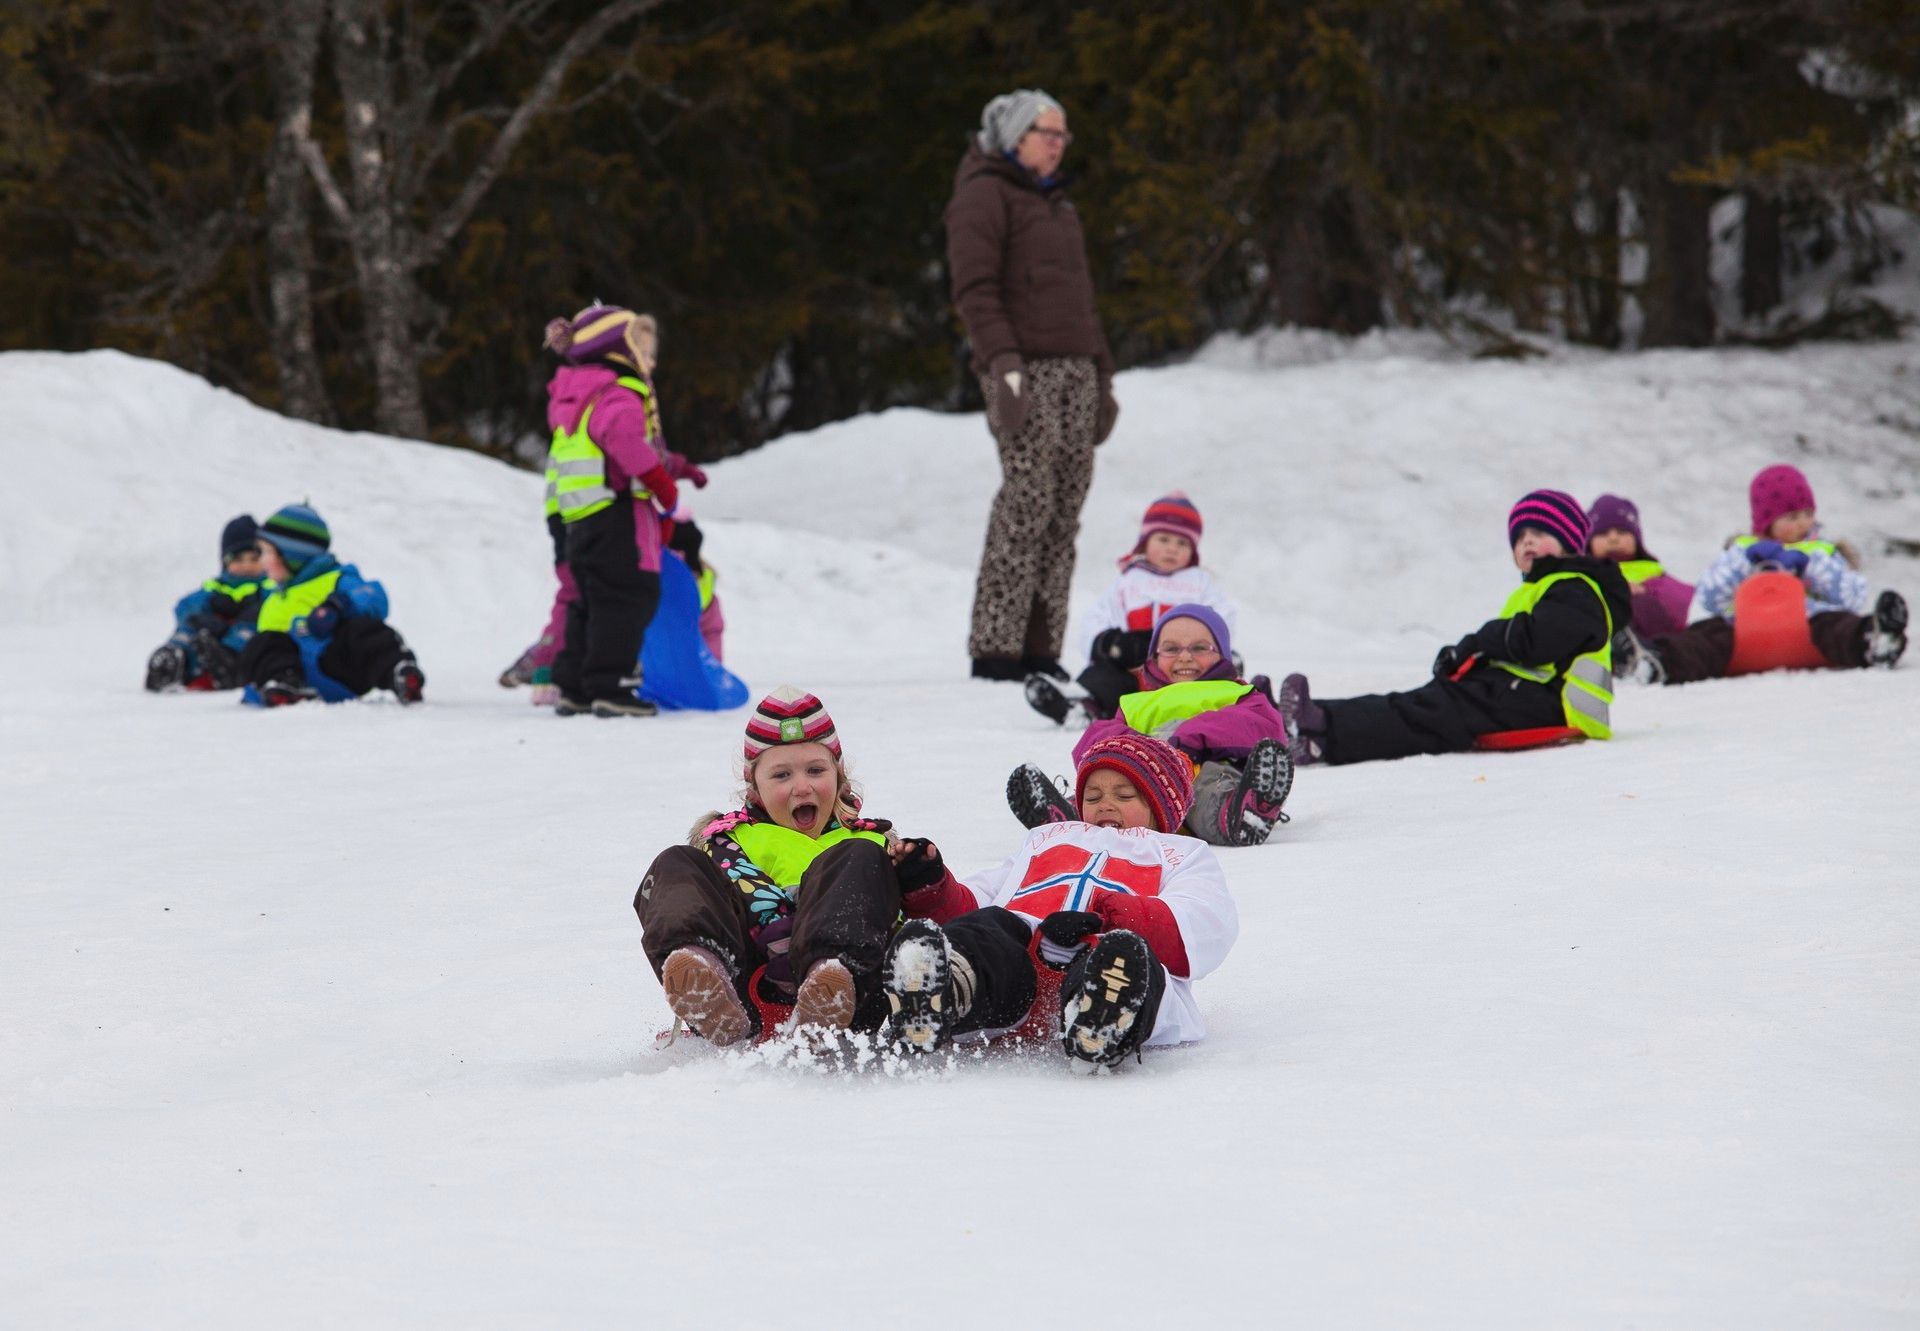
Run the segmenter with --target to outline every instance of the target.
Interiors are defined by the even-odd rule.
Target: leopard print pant
[[[1023,391],[1029,406],[1021,429],[1011,437],[995,436],[1004,480],[992,506],[976,587],[969,641],[970,656],[1058,660],[1062,650],[1080,513],[1092,476],[1099,380],[1091,358],[1047,358],[1026,361]],[[990,423],[996,394],[1003,388],[982,375]]]

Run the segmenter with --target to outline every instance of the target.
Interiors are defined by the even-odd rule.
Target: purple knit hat
[[[1161,668],[1155,655],[1164,626],[1176,618],[1188,618],[1203,623],[1209,629],[1221,658],[1200,677],[1208,679],[1233,679],[1235,675],[1229,631],[1222,617],[1211,607],[1198,603],[1183,603],[1168,607],[1156,620],[1143,673],[1146,679],[1158,687],[1168,684],[1170,679]]]
[[[641,372],[651,372],[658,327],[651,315],[638,314],[626,308],[596,304],[581,311],[571,319],[557,318],[547,323],[543,345],[553,350],[569,363],[577,365],[598,361],[610,361]]]
[[[1647,560],[1654,558],[1645,548],[1640,517],[1636,506],[1631,500],[1610,494],[1603,494],[1596,499],[1586,514],[1589,530],[1589,540],[1603,532],[1611,530],[1625,531],[1633,537],[1635,546],[1633,558]]]
[[[1589,534],[1586,514],[1571,495],[1557,490],[1541,489],[1530,492],[1519,500],[1510,511],[1507,525],[1509,548],[1517,543],[1522,527],[1533,527],[1555,537],[1569,556],[1585,553]]]
[[[1088,779],[1095,770],[1106,768],[1123,776],[1149,804],[1158,832],[1171,833],[1181,826],[1193,801],[1193,768],[1190,760],[1172,747],[1149,736],[1123,730],[1092,745],[1084,752],[1076,772],[1075,807],[1081,806]]]
[[[1800,469],[1788,464],[1777,464],[1761,470],[1751,481],[1749,491],[1753,535],[1765,537],[1771,524],[1785,514],[1801,509],[1813,510],[1816,506],[1812,487]]]

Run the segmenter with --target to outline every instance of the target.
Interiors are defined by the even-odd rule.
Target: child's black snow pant
[[[795,892],[784,982],[761,997],[773,1002],[792,1003],[793,988],[819,960],[839,959],[853,975],[858,1002],[853,1027],[876,1030],[887,1008],[877,978],[900,907],[900,886],[884,847],[858,838],[831,846],[810,863]],[[657,978],[671,952],[685,946],[707,947],[732,967],[737,992],[752,1005],[746,987],[755,970],[771,960],[755,937],[748,897],[705,852],[685,845],[668,848],[655,858],[637,892],[633,905],[643,929],[643,948]]]
[[[322,672],[360,697],[376,687],[391,688],[394,670],[407,648],[401,636],[384,621],[360,616],[342,619],[316,662]],[[258,632],[241,655],[239,668],[245,682],[259,686],[278,679],[305,680],[299,648],[291,634],[277,631]]]
[[[1723,618],[1709,618],[1690,624],[1680,632],[1655,638],[1648,644],[1665,669],[1664,683],[1671,685],[1725,677],[1735,648],[1735,625]],[[1808,617],[1808,627],[1812,642],[1829,664],[1836,668],[1859,668],[1867,666],[1865,618],[1847,611],[1827,611]]]
[[[660,597],[660,574],[640,568],[635,530],[636,504],[623,497],[607,508],[567,525],[567,558],[580,594],[567,610],[564,645],[553,663],[553,681],[564,696],[577,702],[622,699],[631,690],[645,633]]]
[[[1038,995],[1033,960],[1030,952],[1031,928],[1022,918],[1001,907],[987,907],[963,913],[942,926],[952,951],[965,960],[974,976],[969,1009],[952,1026],[952,1034],[1006,1030],[1019,1025],[1026,1018]]]
[[[1566,725],[1559,683],[1544,685],[1522,680],[1498,668],[1482,666],[1460,681],[1437,679],[1410,691],[1318,702],[1328,718],[1323,744],[1326,762],[1338,764],[1467,750],[1479,735],[1502,731]]]

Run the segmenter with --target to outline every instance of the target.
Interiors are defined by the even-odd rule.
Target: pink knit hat
[[[1200,563],[1199,544],[1204,524],[1198,509],[1184,492],[1176,491],[1152,501],[1143,516],[1137,541],[1129,556],[1121,561],[1122,565],[1144,553],[1148,538],[1156,532],[1164,532],[1186,538],[1194,547],[1189,567]]]
[[[1802,509],[1813,510],[1816,506],[1812,488],[1802,472],[1790,464],[1777,464],[1761,470],[1750,483],[1749,492],[1753,535],[1765,537],[1771,524],[1785,514]]]
[[[1075,806],[1081,805],[1088,779],[1095,770],[1105,767],[1124,777],[1147,802],[1153,814],[1157,830],[1170,833],[1180,827],[1193,801],[1193,768],[1186,756],[1160,741],[1134,732],[1120,732],[1090,746],[1083,755],[1076,773]]]
[[[831,717],[815,695],[783,684],[764,697],[751,715],[746,727],[744,750],[745,760],[749,766],[769,748],[781,745],[813,742],[822,744],[839,760],[842,756],[841,746]]]

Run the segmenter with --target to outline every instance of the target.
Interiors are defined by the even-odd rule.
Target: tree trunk
[[[335,0],[333,32],[336,75],[342,95],[352,193],[351,222],[348,229],[376,384],[376,420],[383,433],[424,439],[427,428],[418,352],[412,329],[414,291],[401,237],[386,137],[395,109],[385,58],[385,35],[379,0]]]
[[[1742,231],[1741,305],[1743,314],[1751,318],[1764,315],[1779,305],[1783,299],[1782,280],[1782,246],[1779,199],[1750,190],[1744,193],[1744,217]]]
[[[1662,177],[1643,197],[1648,268],[1641,298],[1645,317],[1642,346],[1708,346],[1714,338],[1715,323],[1710,290],[1710,192],[1704,187],[1678,184]]]
[[[313,92],[324,0],[287,0],[278,12],[272,51],[277,129],[267,173],[267,262],[273,329],[273,344],[283,412],[300,419],[329,424],[333,415],[320,370],[314,330],[311,285],[313,261],[308,215],[308,184],[302,146],[309,136]]]

